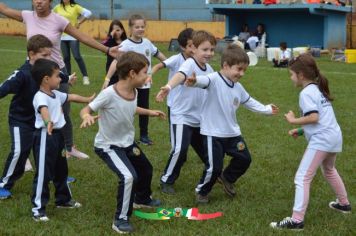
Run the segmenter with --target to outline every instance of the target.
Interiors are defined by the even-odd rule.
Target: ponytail
[[[328,80],[322,75],[318,69],[317,70],[317,81],[318,87],[320,91],[324,96],[327,100],[332,101],[334,100],[330,93],[329,87],[328,84]]]

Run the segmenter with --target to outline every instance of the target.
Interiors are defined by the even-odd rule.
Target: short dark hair
[[[280,42],[280,48],[285,49],[283,50],[287,49],[287,43],[285,42]]]
[[[233,44],[229,44],[224,50],[221,56],[221,68],[223,65],[225,61],[230,67],[241,63],[245,64],[249,64],[249,58],[245,51],[240,47],[238,45],[231,43]]]
[[[145,66],[149,66],[149,61],[144,55],[131,51],[129,51],[119,56],[117,66],[116,66],[119,79],[119,80],[123,80],[126,79],[129,74],[129,73],[132,69],[135,73],[139,73]]]
[[[186,48],[188,40],[192,40],[192,36],[194,31],[192,28],[187,28],[185,29],[179,33],[178,38],[178,42],[181,47]]]
[[[40,34],[38,34],[29,38],[28,42],[27,43],[27,52],[29,52],[31,51],[35,53],[38,53],[41,49],[46,48],[52,48],[53,46],[52,42],[45,36]]]
[[[199,45],[206,41],[208,41],[213,45],[215,46],[217,43],[216,38],[209,32],[202,30],[198,30],[200,31],[194,31],[193,34],[192,38],[193,44],[197,49]]]
[[[37,60],[36,60],[31,70],[32,77],[36,82],[39,86],[42,82],[44,77],[47,76],[52,76],[55,70],[60,70],[60,69],[57,63],[53,61],[47,59],[43,59],[41,58]]]

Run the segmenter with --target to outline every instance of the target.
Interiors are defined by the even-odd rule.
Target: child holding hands
[[[241,131],[236,119],[236,110],[242,105],[251,111],[266,114],[277,114],[279,109],[273,104],[265,106],[250,96],[244,88],[239,82],[246,70],[249,64],[249,59],[247,54],[237,45],[231,43],[224,51],[221,58],[221,71],[209,74],[195,77],[194,75],[186,80],[185,85],[204,89],[208,92],[202,106],[200,125],[200,132],[203,136],[206,162],[204,171],[200,181],[195,190],[197,195],[197,203],[209,203],[208,195],[217,179],[222,183],[225,191],[229,196],[234,197],[236,194],[233,184],[246,172],[250,165],[251,161],[251,157],[246,144],[241,134]],[[223,159],[225,154],[231,156],[232,158],[228,166],[223,171]]]

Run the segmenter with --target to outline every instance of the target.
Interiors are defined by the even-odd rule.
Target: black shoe
[[[147,136],[141,136],[139,142],[144,145],[153,145],[153,141]]]
[[[118,219],[120,220],[115,220],[112,225],[112,229],[117,232],[121,234],[123,234],[130,233],[134,231],[133,227],[131,225],[128,220],[122,219]]]
[[[66,208],[70,209],[75,208],[80,208],[82,205],[80,203],[73,200],[70,200],[70,201],[64,204],[57,205],[56,207],[59,208]]]
[[[350,203],[349,205],[340,205],[340,204],[337,199],[336,201],[333,201],[329,203],[329,206],[330,208],[346,214],[352,213],[351,212],[351,207]]]
[[[142,208],[155,208],[161,206],[161,201],[157,199],[151,199],[150,201],[146,203],[142,203],[134,202],[133,204],[133,208],[137,209]]]
[[[271,222],[269,226],[275,229],[282,229],[299,230],[303,230],[304,226],[304,221],[303,221],[299,223],[293,221],[291,217],[287,217],[282,220],[283,221],[277,222]]]
[[[45,222],[49,221],[49,218],[45,215],[47,214],[42,214],[38,215],[33,215],[32,219],[33,217],[33,221],[34,220],[37,222]]]
[[[227,181],[223,175],[222,173],[218,178],[217,181],[221,184],[222,184],[225,191],[230,197],[234,197],[236,194],[236,193],[235,189],[234,184],[231,183]]]
[[[205,204],[209,203],[209,199],[208,195],[204,196],[198,193],[196,195],[196,203],[199,204]]]
[[[163,193],[170,195],[175,195],[175,190],[172,184],[162,183],[160,183],[161,191]]]

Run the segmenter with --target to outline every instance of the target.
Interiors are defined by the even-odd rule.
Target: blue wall
[[[159,20],[158,0],[113,0],[113,8],[111,8],[111,0],[76,0],[77,3],[92,11],[95,18],[111,19],[111,13],[113,9],[114,18],[125,19],[129,18],[132,13],[144,15],[147,19],[154,20]],[[215,16],[212,14],[205,3],[205,0],[161,0],[161,20],[172,20],[195,21],[210,21],[216,19],[224,20],[222,19],[224,18]],[[31,9],[32,0],[3,0],[4,3],[13,8],[20,9]],[[60,2],[59,0],[53,0],[53,6]]]
[[[347,7],[340,7],[332,5],[320,4],[281,4],[266,6],[262,4],[256,5],[216,4],[208,6],[216,13],[221,14],[226,16],[226,35],[238,35],[241,30],[241,26],[246,23],[250,26],[250,30],[254,31],[258,23],[264,23],[266,27],[267,38],[267,42],[270,47],[278,47],[280,42],[285,41],[289,47],[308,46],[317,46],[325,48],[341,48],[346,46],[346,14],[350,12],[351,8]]]

